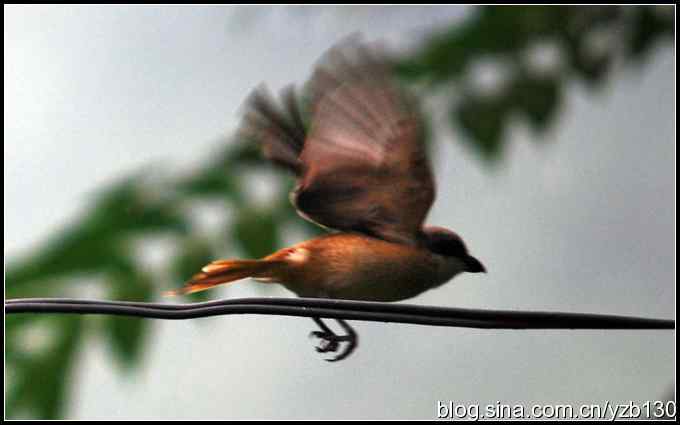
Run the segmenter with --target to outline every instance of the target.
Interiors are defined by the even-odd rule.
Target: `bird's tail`
[[[275,279],[279,270],[285,265],[285,262],[273,260],[217,260],[203,267],[201,272],[195,275],[186,283],[184,287],[174,290],[166,291],[163,295],[170,296],[187,294],[205,290],[216,286],[249,277],[264,279]]]

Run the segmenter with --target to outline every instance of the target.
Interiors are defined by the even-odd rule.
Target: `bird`
[[[266,158],[294,174],[297,180],[289,198],[300,216],[328,230],[325,234],[279,250],[261,259],[228,259],[214,261],[204,267],[181,288],[169,291],[168,295],[188,294],[246,278],[265,283],[277,283],[301,297],[393,302],[411,298],[445,283],[462,272],[475,273],[486,272],[485,266],[469,252],[462,238],[453,230],[423,224],[435,197],[435,184],[425,142],[424,121],[416,96],[395,78],[393,58],[380,45],[363,42],[360,37],[351,37],[335,44],[321,56],[301,91],[291,84],[282,90],[277,101],[263,84],[255,88],[245,102],[245,112],[237,135],[258,145]],[[316,350],[321,353],[339,353],[326,361],[339,361],[349,356],[358,345],[358,334],[346,321],[335,319],[346,334],[337,334],[318,317],[313,317],[320,330],[309,334],[321,340]],[[342,342],[347,344],[338,352]]]

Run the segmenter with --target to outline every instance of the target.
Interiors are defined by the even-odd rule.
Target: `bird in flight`
[[[268,159],[297,175],[297,184],[289,196],[299,215],[327,229],[329,233],[280,250],[258,260],[227,259],[215,261],[207,265],[182,288],[169,292],[173,295],[196,292],[248,277],[267,283],[279,283],[301,297],[391,302],[407,299],[443,284],[461,272],[486,272],[481,262],[469,254],[464,242],[454,231],[423,224],[435,197],[435,186],[424,143],[424,126],[415,98],[394,80],[391,61],[383,50],[351,37],[334,46],[322,56],[300,96],[293,86],[285,87],[278,102],[262,87],[255,89],[246,102],[246,109],[239,135],[257,142]],[[347,344],[331,361],[344,360],[358,345],[358,335],[344,320],[335,319],[347,334],[337,335],[319,318],[313,318],[321,330],[311,334],[321,340],[316,351],[337,353],[342,342]]]

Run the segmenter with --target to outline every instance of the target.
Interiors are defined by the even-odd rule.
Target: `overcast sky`
[[[238,119],[238,109],[248,92],[263,80],[274,90],[290,82],[303,82],[320,53],[344,36],[360,30],[368,39],[381,38],[398,49],[416,44],[422,35],[463,18],[469,9],[458,7],[134,7],[84,7],[4,6],[4,146],[5,254],[10,257],[30,249],[81,211],[95,188],[151,163],[181,171],[203,161],[221,135],[230,134]],[[656,400],[666,394],[674,382],[674,337],[669,331],[521,331],[442,328],[389,324],[354,323],[362,339],[358,351],[347,361],[331,364],[321,360],[306,335],[315,327],[307,318],[234,316],[179,322],[155,322],[143,365],[135,374],[121,375],[103,341],[91,341],[82,355],[70,412],[72,418],[434,418],[438,400],[460,403],[594,403]],[[675,256],[675,216],[674,55],[668,45],[654,52],[644,67],[617,70],[602,91],[594,93],[579,83],[569,86],[558,123],[539,141],[522,125],[512,127],[506,156],[500,166],[489,170],[457,139],[459,135],[439,128],[435,165],[440,191],[428,222],[455,229],[490,270],[487,275],[466,275],[408,302],[441,306],[604,313],[674,318]],[[254,296],[256,283],[246,281],[231,286],[228,297]],[[283,288],[270,295],[291,296]]]

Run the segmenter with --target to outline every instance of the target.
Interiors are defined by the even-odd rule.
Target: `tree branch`
[[[5,300],[5,314],[28,313],[103,314],[159,319],[180,320],[234,314],[254,314],[332,318],[352,320],[402,323],[423,325],[499,329],[675,329],[675,320],[594,314],[551,312],[463,309],[358,301],[299,298],[245,298],[186,304],[171,304],[98,300],[29,298]]]

